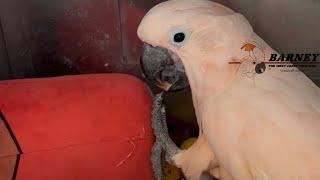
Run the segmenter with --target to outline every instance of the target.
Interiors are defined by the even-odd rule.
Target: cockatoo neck
[[[215,52],[211,55],[195,57],[189,55],[183,58],[181,58],[185,67],[189,82],[192,92],[193,101],[196,111],[208,102],[213,100],[222,93],[230,86],[235,79],[243,81],[253,82],[253,79],[245,76],[243,78],[241,73],[247,68],[253,69],[253,73],[255,73],[255,60],[248,60],[248,52],[241,49],[242,43],[238,43],[239,47],[234,48],[233,55],[221,55],[217,57]],[[259,37],[254,34],[251,39],[247,39],[243,44],[250,42],[255,43],[255,45],[260,47],[255,49],[255,55],[258,61],[267,61],[271,54],[276,52]],[[239,64],[234,64],[229,62],[239,62]],[[240,76],[240,78],[235,78]]]
[[[238,66],[240,65],[235,65],[231,66],[228,62],[228,60],[224,60],[225,64],[216,65],[213,61],[205,60],[199,61],[199,58],[194,60],[187,60],[184,62],[192,93],[193,103],[196,110],[204,103],[210,98],[211,99],[216,96],[217,96],[232,82],[233,78],[237,72]]]

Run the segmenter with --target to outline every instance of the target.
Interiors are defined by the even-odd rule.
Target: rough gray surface
[[[152,126],[154,133],[156,137],[156,141],[152,149],[151,161],[154,172],[155,178],[158,180],[162,180],[162,165],[161,161],[162,159],[161,155],[164,154],[166,159],[170,164],[174,164],[173,160],[172,159],[173,155],[174,155],[179,152],[179,149],[174,143],[170,137],[168,131],[168,126],[167,128],[165,109],[163,103],[163,93],[160,93],[156,95],[155,94],[153,102],[152,121]]]

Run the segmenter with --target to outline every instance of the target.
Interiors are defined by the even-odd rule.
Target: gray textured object
[[[166,116],[165,109],[163,103],[163,92],[160,93],[155,95],[154,98],[153,102],[152,121],[152,126],[156,139],[155,143],[152,149],[151,161],[155,177],[157,180],[161,180],[163,176],[161,159],[162,161],[162,154],[164,154],[166,159],[170,164],[174,164],[172,158],[175,154],[179,152],[180,150],[175,144],[170,137],[168,131],[168,129],[166,121]]]
[[[151,157],[152,169],[153,167],[154,175],[156,180],[163,180],[162,159],[162,155],[164,155],[165,159],[169,164],[174,165],[176,165],[175,164],[172,158],[173,156],[181,151],[172,140],[169,135],[166,120],[166,115],[165,108],[163,102],[163,92],[160,93],[155,95],[153,99],[152,123],[152,127],[155,135],[156,136],[156,140],[152,148]],[[200,178],[200,180],[208,180],[215,179],[207,172],[203,172]]]

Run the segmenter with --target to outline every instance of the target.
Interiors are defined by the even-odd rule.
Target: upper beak
[[[188,79],[186,75],[184,67],[180,59],[177,55],[170,51],[164,48],[158,47],[154,47],[148,44],[144,44],[143,49],[141,60],[141,65],[143,72],[147,79],[153,81],[157,86],[166,91],[175,91],[183,89],[189,86]]]

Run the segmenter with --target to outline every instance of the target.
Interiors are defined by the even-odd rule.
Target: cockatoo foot
[[[211,169],[214,169],[218,167],[218,163],[215,157],[215,155],[205,139],[204,135],[200,135],[197,141],[190,147],[186,150],[182,150],[173,156],[173,160],[178,167],[181,168],[185,176],[189,179],[194,180],[192,179],[197,180],[201,179],[201,175],[205,172],[207,172],[211,173]],[[213,175],[215,174],[210,174]]]

